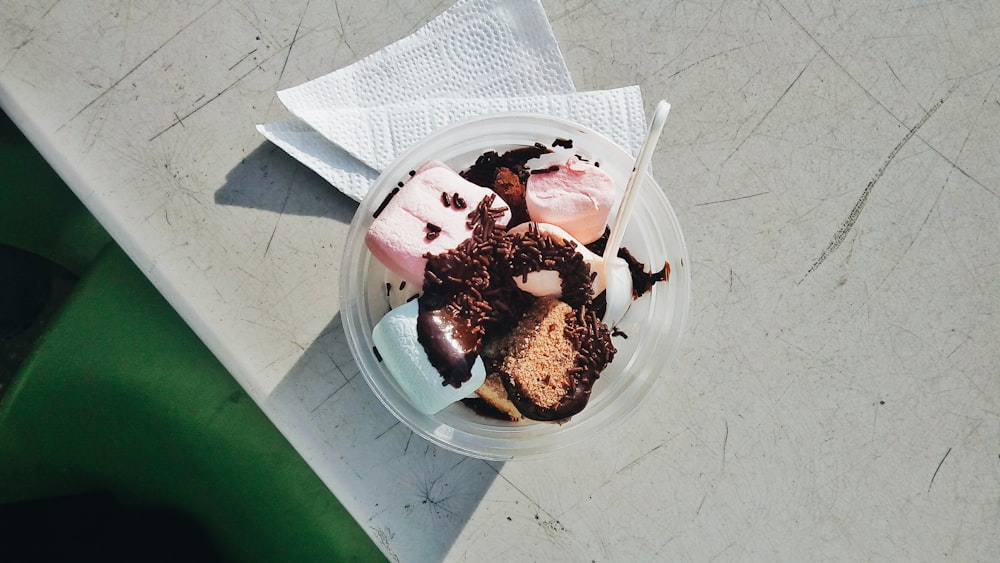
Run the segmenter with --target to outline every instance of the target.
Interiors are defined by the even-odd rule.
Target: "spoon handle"
[[[637,199],[638,187],[648,168],[655,148],[659,139],[671,106],[664,100],[660,100],[655,108],[650,127],[638,154],[635,165],[628,180],[623,197],[612,225],[609,239],[604,254],[605,261],[617,256],[618,248],[621,244],[627,222],[632,209]]]

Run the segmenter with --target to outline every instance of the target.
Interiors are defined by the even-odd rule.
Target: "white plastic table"
[[[1000,3],[988,1],[808,2],[797,0],[729,1],[548,1],[544,5],[579,90],[641,84],[649,106],[666,96],[674,110],[653,163],[686,232],[693,270],[693,307],[682,354],[631,422],[581,447],[538,461],[497,463],[465,458],[429,445],[393,418],[370,393],[346,348],[338,308],[342,246],[356,204],[257,135],[253,125],[288,116],[273,93],[337,69],[406,35],[449,6],[447,2],[405,1],[88,2],[0,0],[0,103],[96,216],[261,407],[391,559],[405,560],[983,560],[1000,560]]]

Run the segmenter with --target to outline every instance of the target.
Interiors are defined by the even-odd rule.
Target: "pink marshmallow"
[[[558,225],[582,244],[588,244],[603,236],[610,212],[616,196],[615,182],[606,172],[588,162],[572,157],[553,171],[532,174],[527,181],[525,197],[529,216],[533,221]]]
[[[417,287],[422,286],[427,254],[435,255],[451,250],[470,237],[472,232],[467,223],[468,216],[485,197],[496,194],[491,190],[472,184],[441,162],[430,161],[418,169],[415,173],[383,207],[366,234],[366,244],[375,257],[390,270]],[[496,196],[491,208],[508,207],[500,197]],[[498,222],[505,226],[512,215],[507,210]]]

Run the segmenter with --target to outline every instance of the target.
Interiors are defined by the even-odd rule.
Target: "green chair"
[[[358,525],[253,402],[6,118],[0,125],[0,246],[8,256],[30,254],[46,265],[41,269],[66,290],[43,292],[51,305],[43,308],[28,351],[0,397],[0,560],[29,560],[57,558],[119,560],[325,561],[382,560],[383,556]],[[22,309],[23,296],[1,296]],[[0,269],[0,277],[14,278],[19,273]]]

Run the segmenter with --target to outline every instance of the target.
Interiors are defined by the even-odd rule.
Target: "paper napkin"
[[[602,91],[576,92],[567,68],[539,0],[461,0],[416,32],[353,64],[296,87],[278,92],[278,97],[294,117],[281,122],[258,125],[259,132],[349,196],[360,202],[382,168],[413,144],[442,127],[473,116],[512,111],[538,113],[567,118],[601,132],[634,154],[646,129],[641,94],[637,86]]]

